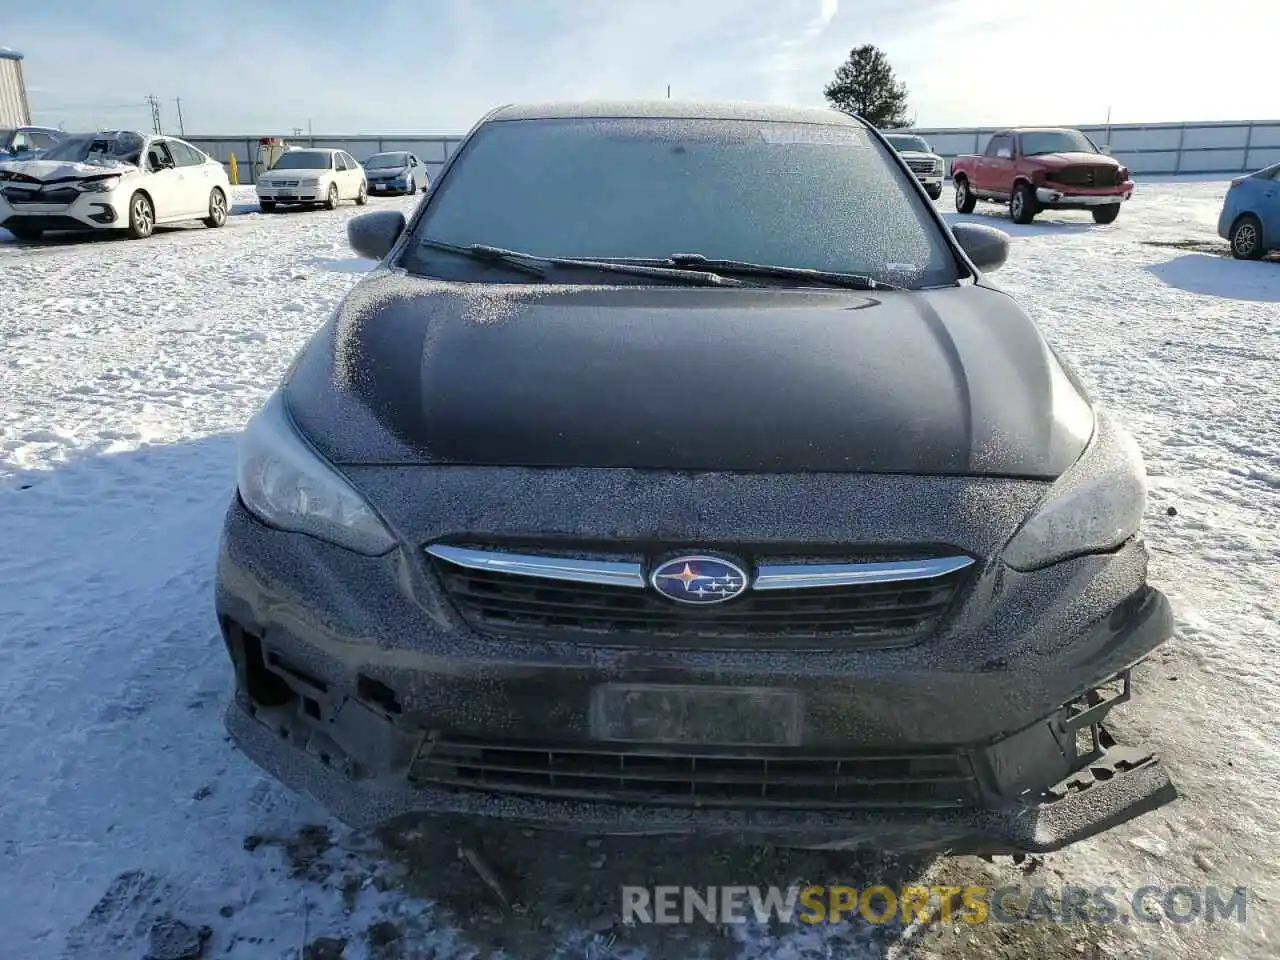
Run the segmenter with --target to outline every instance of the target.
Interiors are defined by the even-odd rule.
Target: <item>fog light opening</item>
[[[262,642],[260,638],[246,630],[234,621],[224,620],[223,625],[224,641],[237,668],[241,685],[244,691],[258,707],[282,707],[296,699],[296,695],[283,678],[269,670],[264,660]]]
[[[390,687],[375,679],[364,674],[358,674],[357,693],[359,698],[380,708],[391,714],[399,714],[403,711],[395,693]]]

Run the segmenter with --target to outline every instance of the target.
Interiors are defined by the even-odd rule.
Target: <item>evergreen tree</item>
[[[882,129],[903,128],[911,124],[907,114],[907,87],[898,82],[885,54],[874,45],[864,44],[852,50],[848,58],[835,72],[835,78],[824,90],[825,97],[835,109],[860,116],[876,127]]]

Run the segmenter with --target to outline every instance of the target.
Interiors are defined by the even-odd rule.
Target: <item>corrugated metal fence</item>
[[[1109,145],[1111,153],[1136,175],[1233,174],[1252,171],[1280,161],[1280,121],[1253,121],[1249,122],[1201,122],[1138,124],[1091,125],[1079,127],[1100,145]],[[910,131],[924,137],[948,162],[958,155],[982,152],[995,128],[921,128]]]
[[[285,142],[293,146],[330,148],[344,150],[361,163],[373,154],[389,151],[405,151],[415,154],[433,178],[461,140],[460,136],[372,136],[337,136],[285,137]],[[240,183],[249,184],[253,182],[254,168],[261,136],[235,136],[227,137],[189,136],[183,138],[228,166],[230,155],[235,155]]]
[[[0,127],[13,127],[31,124],[30,110],[24,80],[22,55],[12,51],[0,50]]]
[[[1079,127],[1100,144],[1108,144],[1112,153],[1136,175],[1233,174],[1255,170],[1280,161],[1280,121],[1220,122],[1093,125]],[[461,136],[388,136],[373,135],[285,138],[292,145],[344,149],[361,162],[377,152],[403,150],[415,153],[433,176],[460,142]],[[260,136],[207,137],[195,136],[185,138],[225,164],[233,153],[236,157],[241,183],[252,183]],[[973,128],[919,128],[913,131],[925,137],[948,162],[957,155],[982,152],[995,127]]]

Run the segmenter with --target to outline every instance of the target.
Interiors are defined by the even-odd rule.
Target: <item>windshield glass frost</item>
[[[1096,148],[1085,135],[1077,131],[1043,131],[1039,132],[1025,132],[1020,135],[1021,154],[1028,156],[1069,152],[1084,152],[1093,153],[1097,152]]]
[[[861,274],[899,285],[932,285],[955,281],[957,268],[949,250],[914,190],[864,128],[771,122],[670,119],[567,119],[493,122],[478,131],[440,183],[416,230],[416,237],[461,246],[485,244],[546,256],[589,258],[662,258],[674,253],[701,253],[708,257]],[[416,272],[462,279],[501,279],[492,271],[416,244],[407,265]]]
[[[405,153],[390,153],[374,155],[364,162],[363,166],[367,169],[399,168],[407,165],[409,156]]]
[[[328,152],[317,151],[299,150],[286,152],[280,156],[272,170],[301,169],[329,169],[331,165],[331,156]]]

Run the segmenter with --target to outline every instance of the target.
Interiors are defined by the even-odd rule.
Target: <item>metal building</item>
[[[0,47],[0,128],[22,126],[31,124],[30,110],[25,87],[22,64],[23,56],[15,51]]]

